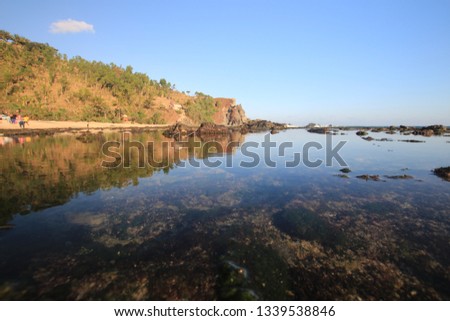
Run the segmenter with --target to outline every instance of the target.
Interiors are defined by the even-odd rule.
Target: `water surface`
[[[290,130],[269,137],[276,143],[292,142],[294,147],[287,150],[283,157],[272,150],[271,158],[278,164],[272,169],[262,162],[253,168],[239,167],[240,161],[250,161],[241,148],[245,142],[262,143],[266,133],[243,135],[237,133],[217,139],[224,146],[231,142],[240,147],[224,150],[224,155],[207,156],[202,149],[163,152],[162,142],[172,142],[158,133],[132,133],[130,139],[144,143],[154,142],[155,150],[149,154],[163,165],[138,167],[138,150],[133,148],[130,168],[101,168],[101,162],[106,159],[100,148],[108,140],[122,141],[122,132],[95,134],[86,139],[72,134],[15,139],[0,147],[0,299],[115,300],[213,300],[239,299],[282,300],[400,300],[450,299],[450,237],[450,184],[430,173],[434,167],[449,166],[450,146],[448,137],[420,137],[423,143],[400,142],[411,137],[370,132],[375,139],[387,138],[392,141],[365,141],[350,131],[333,137],[333,147],[341,140],[348,141],[339,153],[352,171],[347,178],[339,177],[341,166],[335,161],[332,166],[307,167],[303,164],[290,169],[283,165],[309,141],[320,142],[325,148],[326,136],[299,130]],[[312,148],[309,155],[310,160],[324,159],[326,151]],[[364,174],[379,175],[380,181],[366,181],[355,177]],[[222,166],[212,168],[205,166],[204,160],[223,160]],[[249,148],[263,159],[264,147]],[[199,160],[202,166],[182,165],[188,160]],[[206,144],[201,139],[191,137],[188,144]],[[410,175],[411,179],[388,179],[393,175]]]

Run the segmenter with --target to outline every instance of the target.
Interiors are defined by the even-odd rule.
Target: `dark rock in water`
[[[336,227],[330,224],[326,219],[321,217],[320,215],[305,208],[299,208],[297,209],[290,209],[284,210],[274,216],[273,223],[278,229],[291,236],[296,238],[311,241],[316,241],[325,246],[335,248],[342,245],[345,241],[343,233]]]
[[[343,168],[339,170],[343,173],[350,173],[351,172],[350,168]]]
[[[367,137],[363,137],[361,138],[368,141],[372,141],[375,139],[373,137],[369,136]]]
[[[422,130],[427,131],[432,131],[434,135],[443,135],[446,131],[446,127],[445,127],[442,125],[430,125],[432,126],[423,127]]]
[[[314,127],[309,129],[308,128],[308,132],[313,133],[322,134],[326,134],[330,132],[330,129],[327,127]]]
[[[448,130],[442,125],[433,125],[431,126],[423,127],[419,130],[414,130],[413,133],[415,135],[420,135],[430,137],[428,136],[438,135],[442,135]]]
[[[358,131],[357,130],[356,135],[361,136],[365,136],[369,134],[365,131],[360,131],[362,130]]]
[[[417,143],[425,143],[425,141],[420,140],[416,140],[412,139],[410,140],[397,140],[400,142]]]
[[[404,174],[405,175],[396,175],[390,176],[388,175],[384,176],[390,179],[411,179],[415,178],[413,176]]]
[[[199,136],[206,135],[227,135],[229,131],[228,127],[223,125],[219,125],[212,123],[202,123],[196,132]]]
[[[195,131],[194,127],[181,123],[176,123],[175,125],[168,129],[163,132],[164,137],[180,139],[178,138],[183,137],[190,135],[191,135],[196,132]]]
[[[286,129],[286,124],[278,123],[265,120],[252,120],[244,124],[241,128],[241,132],[245,133],[248,132],[257,132],[271,130],[269,131],[276,130],[282,130]]]
[[[448,167],[443,167],[437,168],[433,170],[434,174],[438,176],[447,181],[450,181],[450,166]]]
[[[277,134],[280,132],[278,130],[272,129],[270,133],[273,135]]]
[[[374,181],[378,181],[380,180],[379,175],[370,175],[364,174],[366,175],[362,175],[356,176],[357,178],[366,180],[366,181],[370,180]]]
[[[433,136],[434,133],[433,130],[425,129],[421,129],[423,130],[417,130],[413,131],[412,135],[420,135],[428,137]]]

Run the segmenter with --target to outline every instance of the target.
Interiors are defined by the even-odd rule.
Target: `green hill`
[[[123,67],[96,61],[88,61],[79,56],[69,59],[49,45],[31,41],[23,37],[0,30],[0,111],[11,114],[20,108],[22,115],[27,115],[36,120],[72,120],[114,122],[121,122],[125,114],[130,120],[140,123],[156,124],[182,122],[196,124],[206,121],[227,124],[235,103],[235,99],[215,99],[202,93],[197,93],[193,96],[177,91],[174,85],[164,79],[158,81],[150,79],[145,73],[134,72],[131,66]],[[242,116],[241,122],[245,120],[245,115],[241,106],[236,106]]]

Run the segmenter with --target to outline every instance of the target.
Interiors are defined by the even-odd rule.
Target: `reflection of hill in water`
[[[0,225],[6,224],[14,213],[25,213],[57,205],[64,204],[79,193],[92,193],[100,189],[118,188],[132,184],[138,185],[138,178],[151,177],[153,173],[161,170],[167,173],[181,161],[194,157],[199,158],[207,157],[203,147],[205,143],[198,137],[189,137],[187,142],[182,146],[156,132],[151,133],[134,133],[127,136],[134,142],[140,142],[146,149],[141,151],[136,148],[130,148],[130,166],[126,168],[121,165],[114,168],[102,168],[102,161],[112,161],[102,153],[102,145],[108,141],[117,141],[121,142],[124,136],[120,133],[102,133],[77,136],[70,134],[43,137],[16,139],[0,148],[0,204]],[[224,153],[230,153],[234,151],[226,147],[231,141],[239,143],[244,139],[239,132],[217,138],[208,137],[208,141],[215,141],[222,145]],[[144,156],[146,166],[138,167],[139,159]],[[118,149],[110,148],[110,150],[120,152],[122,156],[124,144]],[[159,163],[157,168],[154,161],[150,167],[147,162],[149,158]],[[153,142],[153,148],[148,150],[149,142]],[[201,146],[194,149],[188,147]],[[210,149],[210,155],[215,151]]]

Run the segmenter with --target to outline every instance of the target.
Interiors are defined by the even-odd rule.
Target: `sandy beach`
[[[26,125],[24,130],[39,129],[45,130],[50,129],[109,129],[132,128],[165,128],[169,125],[138,124],[129,122],[119,123],[86,122],[80,121],[55,121],[35,120],[31,120],[28,125]],[[3,120],[0,123],[0,132],[5,132],[13,130],[21,130],[19,124],[12,124],[7,121]]]

